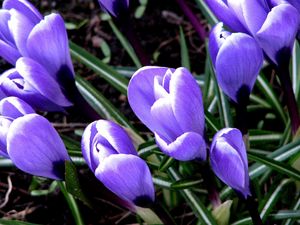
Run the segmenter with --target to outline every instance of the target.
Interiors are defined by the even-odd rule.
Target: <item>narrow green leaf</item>
[[[128,41],[120,31],[111,19],[107,21],[108,22],[111,28],[118,39],[132,60],[136,66],[138,68],[142,67],[142,65],[134,50],[131,45]]]
[[[299,153],[300,149],[300,140],[298,140],[282,147],[271,153],[267,156],[269,158],[280,162],[288,159],[298,153]],[[260,165],[256,163],[250,167],[250,175],[252,179],[253,179],[266,172],[267,169],[266,165]]]
[[[268,82],[263,75],[259,75],[257,78],[257,80],[256,84],[261,91],[266,97],[268,101],[269,102],[280,117],[284,124],[287,122],[286,114],[285,113],[282,107],[282,105],[279,101],[278,99],[280,99],[276,95]]]
[[[211,113],[205,110],[205,120],[208,128],[212,130],[214,132],[218,132],[221,128],[220,124],[218,123]]]
[[[260,216],[262,218],[263,222],[265,222],[268,216],[272,210],[274,206],[280,197],[283,189],[286,188],[284,187],[293,181],[289,179],[284,179],[279,185],[272,193],[269,197],[268,195],[267,198],[268,198],[261,211]]]
[[[66,190],[75,197],[82,201],[84,203],[88,206],[92,208],[90,203],[88,199],[84,193],[83,193],[79,180],[77,171],[75,166],[72,162],[68,161],[66,161],[65,164],[65,182]]]
[[[110,101],[104,97],[101,93],[88,82],[78,75],[76,78],[76,84],[79,90],[83,96],[87,101],[95,110],[96,112],[100,114],[103,118],[113,120],[122,125],[126,127],[130,128],[134,130],[134,128],[121,112],[120,114],[118,109],[110,103]]]
[[[81,214],[79,210],[78,206],[73,196],[67,192],[64,182],[58,182],[58,183],[63,194],[68,204],[74,218],[74,220],[76,225],[84,225],[83,218],[82,220]]]
[[[296,202],[293,207],[293,210],[295,210],[299,211],[300,209],[300,193],[298,196],[298,200]],[[290,225],[294,224],[295,220],[294,221],[291,217],[286,221],[285,221],[284,225]],[[299,214],[300,216],[300,213]]]
[[[192,209],[195,214],[201,222],[202,223],[206,225],[217,225],[216,221],[214,219],[211,214],[212,213],[207,210],[206,206],[203,205],[199,199],[192,191],[188,189],[183,189],[185,190],[181,190],[180,192],[187,202]],[[181,180],[182,178],[180,174],[172,168],[169,168],[168,172],[172,179],[175,181]]]
[[[261,155],[258,155],[252,152],[248,152],[248,158],[257,162],[259,162],[271,168],[272,169],[277,171],[281,173],[297,180],[300,180],[300,172],[297,170],[288,165],[289,164],[279,162],[269,158],[265,157]]]
[[[165,178],[157,177],[158,176],[152,178],[154,184],[158,186],[163,188],[170,189],[172,184],[173,183],[169,180]]]
[[[175,163],[175,159],[168,156],[164,156],[160,164],[159,170],[163,172],[165,171]]]
[[[184,34],[182,27],[180,27],[180,40],[181,56],[181,65],[189,70],[191,70],[189,55],[188,49]]]
[[[196,187],[204,181],[202,180],[193,179],[189,178],[191,179],[184,179],[173,182],[171,186],[172,189],[186,189]]]
[[[0,219],[0,224],[3,225],[37,225],[39,224],[26,222],[16,220],[12,220]]]
[[[123,94],[127,95],[127,90],[128,80],[100,60],[96,57],[88,52],[87,51],[76,44],[72,42],[69,42],[71,55],[76,60],[82,63],[86,66],[91,69],[97,74],[101,76],[103,78],[109,83]]]
[[[218,24],[218,21],[214,14],[211,11],[206,4],[205,1],[201,0],[195,0],[202,13],[205,17],[208,23],[212,26],[214,26],[217,22]]]

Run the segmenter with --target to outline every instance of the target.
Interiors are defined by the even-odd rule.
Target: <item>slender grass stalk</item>
[[[176,0],[181,9],[185,15],[189,20],[196,31],[201,41],[204,41],[207,36],[207,34],[202,24],[201,24],[199,19],[193,12],[186,3],[185,0]]]
[[[116,23],[120,26],[122,32],[126,37],[129,42],[133,48],[139,59],[141,64],[144,66],[150,65],[151,64],[149,56],[146,54],[143,48],[140,43],[139,39],[137,38],[136,34],[133,29],[133,25],[131,20],[129,16],[125,16],[127,17],[120,17],[123,19],[116,19]]]
[[[59,181],[58,184],[68,204],[74,218],[75,224],[78,225],[84,225],[84,223],[80,212],[77,204],[73,196],[67,192],[64,182]]]

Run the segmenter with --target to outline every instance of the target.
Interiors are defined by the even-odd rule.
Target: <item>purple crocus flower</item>
[[[3,8],[0,13],[0,18],[3,14],[0,24],[0,46],[4,46],[0,51],[0,56],[2,56],[10,62],[15,65],[21,57],[29,58],[34,60],[40,69],[43,67],[43,74],[47,73],[47,77],[51,76],[53,81],[57,82],[61,90],[53,101],[59,100],[56,104],[60,106],[67,107],[64,102],[62,106],[61,103],[66,100],[61,98],[60,94],[63,93],[68,100],[70,101],[74,101],[75,96],[78,92],[75,85],[74,72],[69,51],[68,40],[67,34],[63,19],[60,15],[53,13],[43,18],[41,14],[26,0],[19,1],[17,0],[5,0],[3,3]],[[57,110],[61,111],[64,109],[46,105],[44,108],[51,108],[50,111]],[[72,105],[69,101],[66,105],[68,106]],[[47,96],[48,98],[52,98],[54,96]]]
[[[24,100],[30,104],[33,108],[45,111],[64,111],[63,107],[67,107],[73,104],[66,98],[61,89],[59,85],[56,81],[42,65],[30,58],[22,57],[18,59],[16,64],[16,68],[6,71],[0,78],[0,87],[3,92],[8,96],[15,96],[20,98]]]
[[[33,175],[45,177],[58,180],[64,179],[64,169],[65,161],[70,159],[63,142],[56,131],[47,119],[37,114],[29,114],[15,119],[11,124],[7,136],[7,151],[10,158],[17,167],[23,171]]]
[[[104,10],[110,14],[115,17],[118,17],[124,15],[128,11],[129,5],[129,0],[98,0],[101,7]]]
[[[254,85],[255,81],[263,63],[263,52],[254,39],[249,35],[242,33],[231,33],[223,30],[223,24],[219,23],[212,29],[209,39],[209,48],[213,65],[214,65],[216,72],[216,77],[219,85],[226,95],[230,97],[235,103],[240,103],[248,99]]]
[[[0,12],[0,56],[2,57],[12,64],[14,64],[21,55],[27,54],[26,40],[28,37],[33,27],[42,20],[42,16],[35,8],[35,7],[25,0],[6,0],[3,2],[3,6]]]
[[[272,62],[277,65],[284,63],[289,59],[294,41],[300,24],[299,15],[296,9],[285,1],[279,0],[271,0],[267,1],[253,0],[250,1],[246,0],[205,0],[211,9],[217,16],[221,20],[234,31],[245,32],[245,30],[255,38],[261,47]],[[238,26],[232,22],[238,21],[243,25],[242,27]]]
[[[203,137],[205,124],[201,90],[190,72],[184,68],[172,69],[161,67],[148,66],[140,69],[134,74],[130,81],[128,88],[128,99],[131,107],[140,120],[155,134],[156,141],[161,150],[166,154],[178,160],[185,161],[196,159],[200,159],[204,160],[206,157],[206,145]]]
[[[210,152],[210,161],[212,168],[214,172],[222,181],[235,190],[241,194],[246,198],[251,195],[250,190],[249,183],[248,164],[245,145],[242,136],[241,132],[237,129],[233,128],[224,128],[215,134],[211,145]]]
[[[139,158],[130,138],[123,128],[111,121],[99,120],[90,124],[85,130],[82,137],[82,153],[88,165],[98,179],[110,190],[121,198],[138,206],[146,206],[154,202],[155,195],[154,188],[150,171],[146,163],[140,158]]]
[[[34,113],[34,110],[27,103],[20,99],[15,97],[9,97],[2,99],[0,102],[0,115],[1,113],[0,120],[0,156],[2,156],[6,158],[10,158],[7,152],[7,142],[6,140],[8,131],[13,120],[24,115]]]

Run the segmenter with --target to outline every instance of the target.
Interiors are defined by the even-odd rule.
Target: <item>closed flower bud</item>
[[[186,161],[196,159],[204,160],[206,157],[206,145],[203,137],[205,124],[201,91],[197,83],[189,71],[184,68],[172,69],[160,67],[149,67],[140,68],[133,76],[130,81],[128,88],[128,99],[131,107],[140,120],[155,134],[156,141],[161,150],[166,154],[178,160]]]
[[[56,131],[47,119],[36,114],[30,114],[17,118],[11,124],[7,136],[7,149],[9,157],[16,166],[23,171],[33,175],[45,177],[58,180],[64,179],[65,166],[65,161],[70,159],[63,142]]]
[[[0,115],[1,113],[0,120],[0,155],[6,158],[9,158],[7,151],[7,134],[9,130],[11,124],[14,119],[24,116],[24,115],[34,113],[34,110],[27,103],[20,99],[15,97],[9,97],[2,99],[0,102]]]
[[[251,195],[249,185],[248,162],[247,160],[246,149],[242,136],[241,132],[237,129],[233,128],[226,128],[219,131],[214,137],[211,145],[210,152],[210,162],[213,170],[216,175],[226,184],[242,195],[246,198]]]
[[[209,48],[213,64],[215,66],[217,82],[226,95],[230,97],[234,102],[239,103],[243,101],[247,101],[251,92],[263,62],[263,54],[261,49],[252,37],[243,33],[234,33],[232,34],[223,30],[223,24],[219,22],[213,29],[209,38]]]
[[[99,120],[90,124],[85,130],[82,137],[82,153],[88,165],[98,179],[110,190],[124,200],[131,202],[138,206],[145,207],[154,202],[155,195],[154,188],[150,171],[146,163],[140,158],[139,158],[130,138],[124,129],[118,125],[112,122],[103,120]]]

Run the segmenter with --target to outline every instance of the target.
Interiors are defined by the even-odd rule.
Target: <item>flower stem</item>
[[[215,177],[207,162],[203,162],[205,163],[200,163],[202,173],[201,173],[205,184],[207,188],[208,193],[208,197],[214,209],[221,205],[221,202],[218,191],[217,192],[216,186]]]
[[[237,104],[235,104],[236,114],[236,128],[237,128],[241,131],[243,136],[247,134],[248,134],[248,116],[247,107],[248,103],[246,102],[241,102]]]
[[[246,200],[242,197],[241,197],[244,202],[245,200],[245,203],[248,209],[250,215],[252,219],[254,225],[263,225],[263,223],[261,219],[260,215],[258,211],[258,207],[257,203],[254,199],[253,197],[249,196],[248,197]]]
[[[291,126],[293,135],[295,135],[300,125],[300,120],[298,108],[296,99],[294,94],[290,77],[290,73],[288,67],[289,66],[278,66],[277,69],[277,74],[280,80],[283,91],[289,114],[291,121]]]
[[[198,34],[199,37],[201,41],[204,41],[207,36],[207,34],[203,26],[200,22],[199,18],[195,15],[186,3],[185,0],[176,0],[181,9],[185,15],[189,20],[194,28]]]
[[[149,57],[145,52],[138,39],[133,29],[133,25],[129,16],[126,17],[121,17],[121,19],[116,19],[116,23],[120,26],[122,31],[125,35],[135,51],[140,61],[143,66],[151,65]]]
[[[175,225],[176,223],[169,213],[166,209],[166,208],[156,201],[154,205],[153,204],[152,209],[165,225]]]

